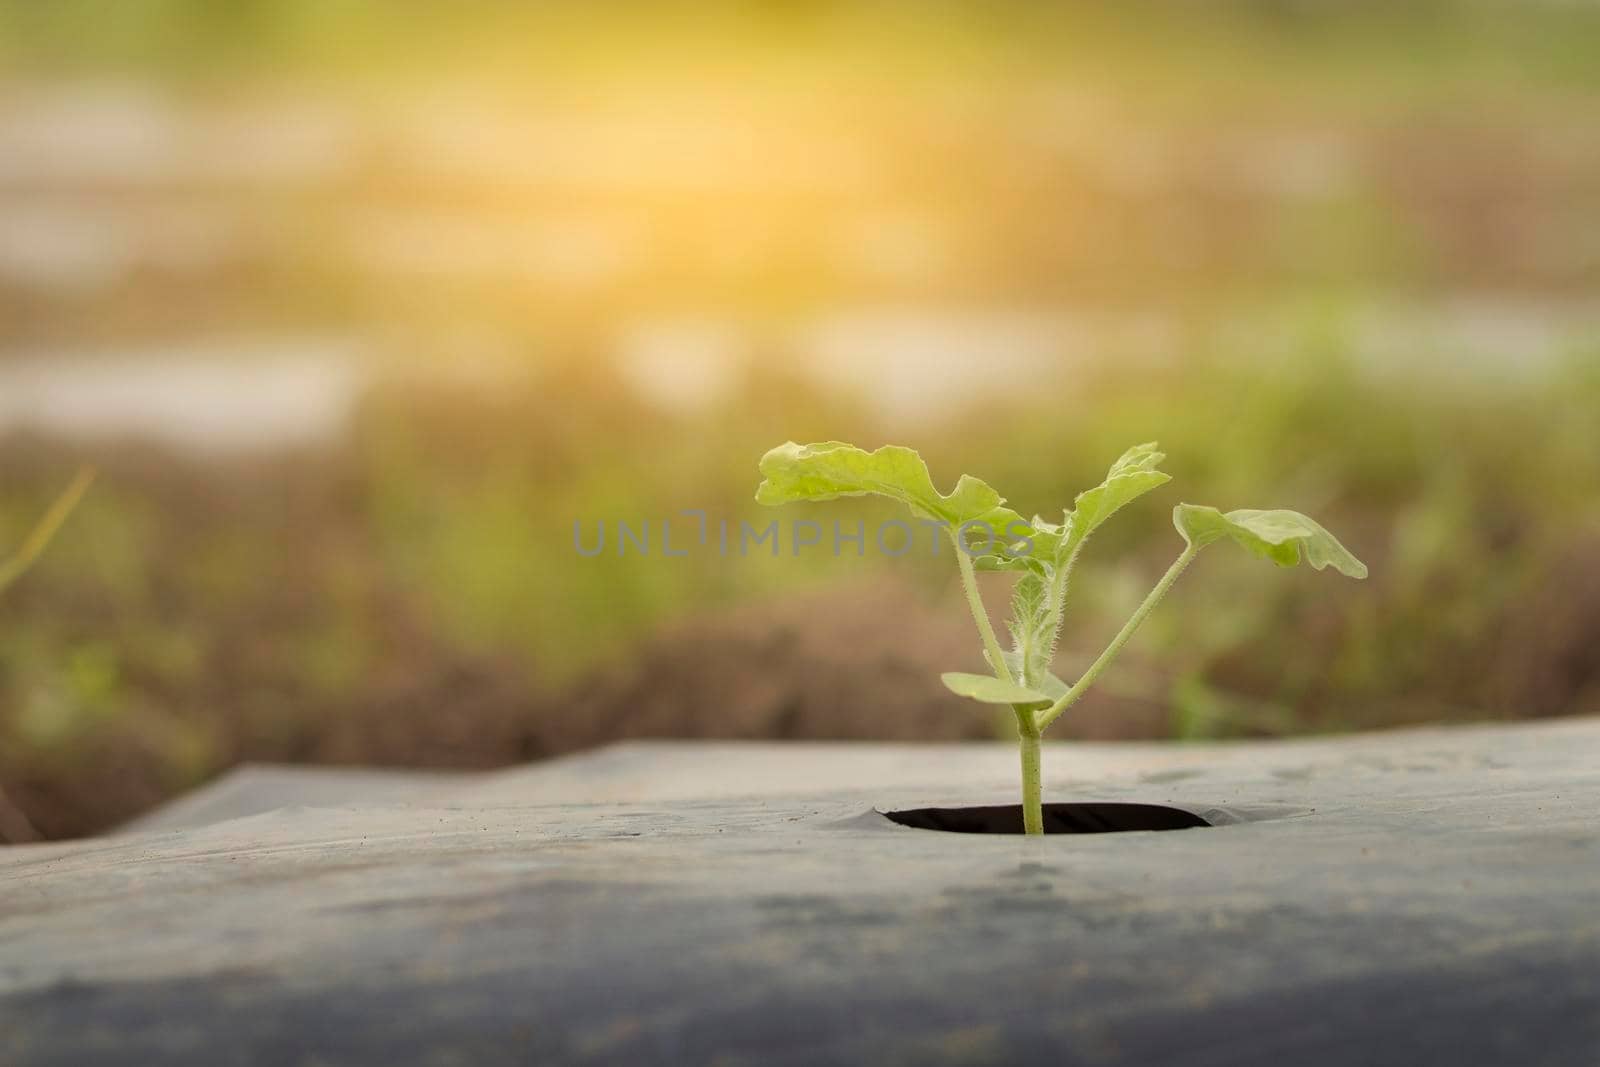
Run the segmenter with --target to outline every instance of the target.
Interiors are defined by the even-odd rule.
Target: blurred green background
[[[945,739],[995,737],[1005,727],[943,691],[936,673],[982,664],[946,557],[725,556],[692,543],[691,509],[766,524],[752,499],[761,452],[790,437],[918,446],[943,485],[968,471],[993,482],[1023,513],[1054,513],[1136,441],[1160,439],[1176,483],[1118,518],[1091,546],[1075,590],[1057,673],[1087,664],[1177,550],[1166,514],[1176,501],[1301,509],[1321,518],[1373,567],[1359,585],[1215,553],[1196,568],[1060,733],[1069,738],[1235,737],[1596,712],[1600,693],[1600,7],[1561,3],[1121,3],[417,4],[0,1],[0,545],[16,542],[83,461],[101,478],[39,566],[0,600],[0,824],[9,838],[73,836],[113,825],[246,759],[486,768],[635,736]],[[687,557],[576,553],[572,525],[670,520]],[[850,502],[782,516],[870,523],[893,512]]]

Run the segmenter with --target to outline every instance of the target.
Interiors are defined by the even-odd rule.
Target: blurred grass
[[[156,456],[108,457],[103,482],[55,548],[0,607],[1,768],[12,791],[49,812],[71,783],[132,774],[134,796],[152,800],[243,758],[369,758],[367,744],[395,762],[488,764],[539,752],[585,730],[561,720],[598,679],[621,677],[642,645],[671,658],[673,624],[818,583],[858,583],[884,571],[933,591],[948,581],[948,560],[788,554],[725,558],[695,545],[686,559],[576,556],[572,521],[664,519],[689,506],[763,526],[775,516],[752,504],[755,459],[777,440],[839,436],[878,444],[886,431],[841,400],[758,371],[717,411],[686,424],[632,401],[601,361],[589,361],[555,386],[492,398],[379,391],[345,453],[224,472]],[[1085,663],[1176,549],[1166,510],[1179,499],[1233,506],[1296,506],[1323,517],[1373,568],[1369,583],[1330,583],[1310,571],[1275,574],[1255,561],[1218,552],[1163,606],[1105,690],[1146,709],[1127,729],[1183,737],[1241,736],[1600,710],[1600,591],[1591,562],[1600,543],[1600,352],[1576,353],[1553,378],[1488,389],[1362,372],[1319,335],[1295,358],[1266,363],[1198,358],[1162,374],[1111,368],[1077,376],[1059,401],[1052,382],[1021,389],[1015,408],[984,410],[910,434],[944,483],[967,469],[990,479],[1025,511],[1059,509],[1131,441],[1160,438],[1176,485],[1135,507],[1093,544],[1074,593],[1061,662],[1067,672]],[[13,441],[4,451],[0,537],[15,538],[68,466],[45,442]],[[918,619],[896,608],[874,624],[912,645],[957,607],[946,600]],[[97,800],[78,797],[45,832],[77,832],[112,816]],[[691,665],[711,676],[739,670],[736,649],[694,647]],[[837,505],[815,518],[873,522],[891,512]],[[604,708],[604,731],[629,732],[628,707]],[[374,732],[353,748],[328,745],[353,723]],[[970,708],[947,710],[953,737],[971,733]],[[867,735],[905,736],[906,723],[865,723]],[[830,669],[823,661],[794,666],[799,675]]]
[[[938,687],[937,669],[978,665],[946,559],[801,555],[577,556],[572,523],[674,520],[675,538],[694,529],[685,507],[731,523],[875,521],[895,514],[867,501],[776,515],[752,504],[756,458],[784,438],[916,445],[945,485],[966,470],[988,478],[1024,512],[1059,510],[1131,442],[1160,439],[1176,484],[1133,508],[1092,545],[1074,592],[1059,672],[1085,665],[1177,550],[1166,512],[1175,501],[1299,508],[1323,518],[1374,570],[1360,586],[1216,553],[1190,574],[1066,731],[1069,736],[1222,738],[1600,710],[1600,339],[1580,334],[1595,284],[1593,114],[1600,7],[1578,4],[1423,3],[664,3],[582,4],[0,0],[0,71],[26,144],[54,145],[61,171],[19,169],[0,211],[20,226],[0,290],[0,358],[79,343],[158,353],[174,341],[321,330],[372,341],[379,381],[341,442],[257,459],[177,454],[138,441],[81,447],[19,433],[0,441],[0,545],[16,544],[83,458],[105,473],[50,553],[0,600],[0,785],[48,837],[103,828],[248,758],[491,767],[629,735],[968,738],[990,727]],[[899,417],[796,366],[820,347],[807,331],[888,309],[887,343],[868,324],[852,344],[939,342],[939,330],[1002,330],[1010,311],[1152,325],[1164,338],[1070,355],[1054,370],[989,372],[1004,394],[946,416]],[[749,356],[727,393],[703,410],[674,413],[636,393],[618,355],[631,329],[689,318],[726,324]],[[1545,354],[1461,315],[1477,358],[1362,336],[1454,302],[1532,322],[1564,352],[1551,371],[1522,365]],[[206,151],[275,151],[278,122],[308,130],[309,157],[258,187]],[[107,237],[106,265],[52,286],[28,255],[55,234],[70,254]],[[482,350],[518,369],[485,386],[412,375]],[[584,248],[613,238],[636,257],[583,283]],[[199,235],[192,263],[143,248],[171,224]],[[882,386],[909,393],[959,360],[943,352]],[[578,282],[529,255],[576,255]],[[34,128],[87,115],[88,132]]]

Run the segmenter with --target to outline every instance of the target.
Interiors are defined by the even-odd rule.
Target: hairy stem
[[[1060,620],[1064,612],[1065,604],[1071,572],[1075,565],[1086,541],[1080,541],[1062,564],[1057,567],[1049,585],[1049,597],[1047,602],[1057,621],[1058,629]]]
[[[983,642],[986,655],[997,678],[1008,682],[1013,680],[1005,663],[1001,649],[978,590],[974,565],[966,550],[959,540],[959,534],[951,533],[967,602]]]
[[[1025,835],[1043,835],[1041,756],[1041,732],[1035,720],[1033,711],[1025,707],[1014,708],[1018,722],[1022,788],[1022,809]]]
[[[1144,620],[1165,595],[1198,553],[1198,547],[1190,543],[1151,591],[1107,647],[1070,689],[1048,708],[1039,713],[1036,722],[1040,731],[1046,728],[1079,699],[1120,652]]]

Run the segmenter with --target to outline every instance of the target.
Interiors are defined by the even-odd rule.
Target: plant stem
[[[1049,586],[1049,606],[1057,623],[1057,629],[1064,611],[1070,575],[1086,542],[1079,542],[1070,554],[1065,562],[1058,566]]]
[[[1024,832],[1029,835],[1043,835],[1041,756],[1041,732],[1030,709],[1024,707],[1014,709],[1018,720],[1022,787],[1022,805]]]
[[[959,541],[959,534],[952,532],[951,536],[954,546],[967,602],[983,642],[987,658],[997,678],[1008,682],[1013,680],[1005,663],[1001,649],[978,590],[974,566],[970,557]]]
[[[1116,657],[1151,611],[1162,599],[1197,554],[1199,547],[1190,543],[1151,591],[1111,642],[1074,685],[1053,704],[1038,715],[1036,723],[1041,732],[1076,702]]]
[[[1022,785],[1024,830],[1026,834],[1043,834],[1041,756],[1040,747],[1041,733],[1032,710],[1025,706],[1014,706],[1013,710],[1018,722]],[[978,590],[975,570],[970,557],[961,544],[957,532],[951,536],[968,605],[983,642],[986,655],[997,678],[1008,682],[1013,680]]]

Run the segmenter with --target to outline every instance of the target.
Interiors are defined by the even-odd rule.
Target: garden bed
[[[197,1063],[592,1062],[1255,1064],[1584,1063],[1600,1045],[1600,936],[1594,905],[1600,858],[1595,812],[1600,721],[1591,720],[1218,745],[1115,744],[1046,746],[1049,802],[1160,805],[1204,820],[1178,832],[1072,833],[1038,839],[910,828],[882,813],[1014,803],[1014,752],[1004,745],[631,744],[512,771],[443,777],[252,768],[114,836],[0,852],[0,1057],[6,1064],[129,1062]]]

